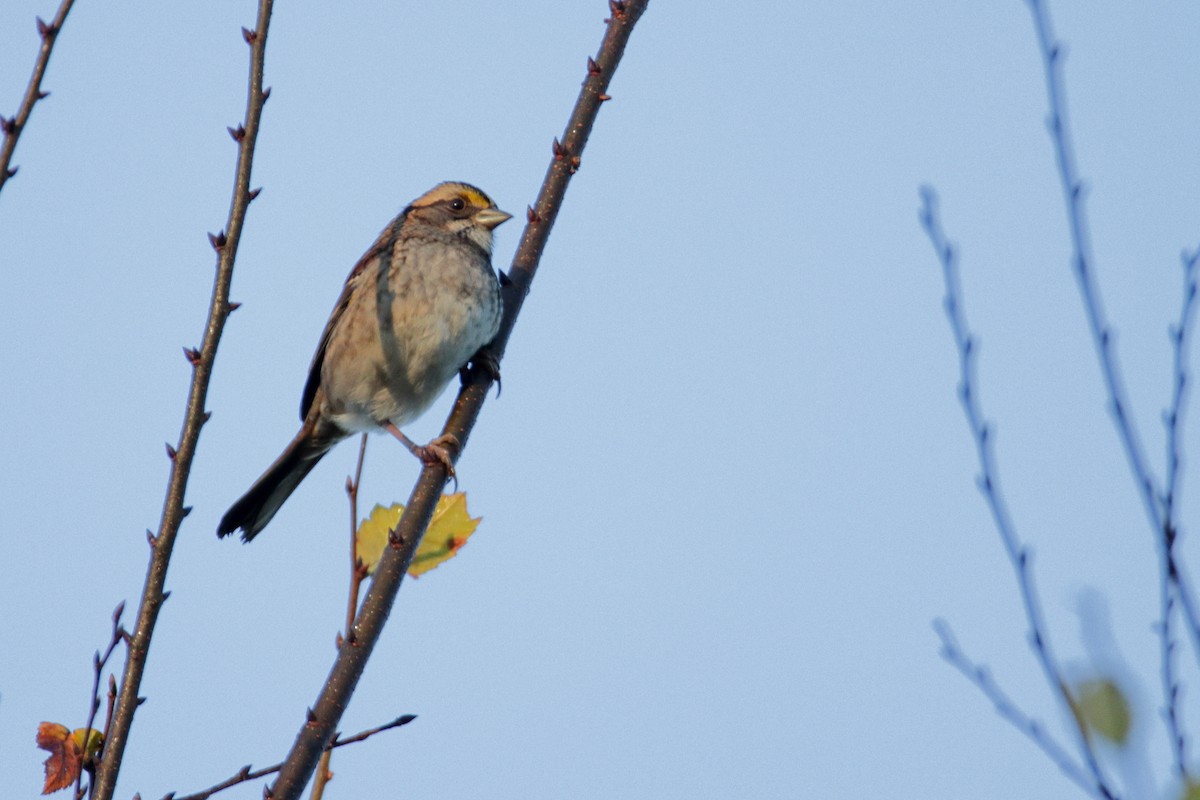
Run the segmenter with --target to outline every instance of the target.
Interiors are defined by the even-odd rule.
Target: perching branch
[[[1029,629],[1029,640],[1051,690],[1062,703],[1075,725],[1079,748],[1091,777],[1089,790],[1098,797],[1110,798],[1114,796],[1108,787],[1086,731],[1079,724],[1070,692],[1053,652],[1030,569],[1030,551],[1020,540],[1000,489],[992,442],[992,431],[985,419],[977,395],[975,373],[975,341],[969,330],[963,311],[955,250],[946,238],[938,216],[936,195],[929,186],[921,190],[922,202],[920,219],[941,263],[946,291],[944,305],[959,356],[960,371],[959,398],[975,443],[981,472],[978,482],[1016,577]]]
[[[208,237],[219,257],[202,347],[184,351],[194,370],[182,429],[177,446],[166,446],[172,463],[158,536],[148,534],[152,554],[122,679],[116,711],[96,779],[95,799],[112,800],[136,707],[141,701],[138,694],[159,611],[168,594],[163,588],[179,525],[191,510],[183,505],[192,463],[202,427],[211,415],[205,410],[206,396],[219,343],[228,314],[236,307],[228,302],[232,273],[248,206],[260,191],[249,187],[253,157],[263,106],[270,92],[262,85],[266,42],[273,0],[260,0],[255,30],[242,30],[251,52],[248,95],[244,123],[229,131],[239,147],[232,201],[225,231]]]
[[[41,90],[41,84],[57,37],[75,0],[63,0],[53,20],[48,25],[39,17],[36,24],[42,43],[22,102],[15,116],[10,118],[0,117],[0,129],[3,133],[3,140],[0,144],[0,191],[8,180],[17,173],[17,168],[9,166],[19,138],[25,127],[36,103],[50,94]]]
[[[284,764],[282,762],[259,770],[252,770],[251,765],[247,765],[229,778],[209,788],[194,794],[183,796],[177,796],[173,793],[164,796],[163,800],[206,800],[214,794],[244,782],[261,778],[279,771]],[[338,747],[362,741],[378,733],[405,725],[416,719],[415,715],[408,714],[397,718],[386,724],[366,730],[344,739],[338,736],[327,746],[325,752],[329,752]]]
[[[445,467],[436,465],[424,467],[396,530],[392,532],[354,626],[348,631],[329,676],[300,731],[274,785],[268,791],[275,800],[297,800],[315,768],[325,743],[330,739],[345,710],[391,610],[407,568],[434,511],[447,478]],[[587,76],[561,141],[555,140],[552,159],[535,205],[527,210],[528,221],[504,287],[504,314],[498,335],[490,347],[498,363],[501,359],[572,176],[579,168],[581,156],[602,102],[610,98],[605,94],[635,24],[645,10],[648,0],[609,1],[611,13],[597,57],[588,59]],[[467,375],[443,431],[453,435],[465,446],[494,378],[488,369],[474,368]]]

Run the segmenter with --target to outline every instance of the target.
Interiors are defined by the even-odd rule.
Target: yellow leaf
[[[1130,729],[1132,716],[1128,702],[1120,688],[1113,680],[1106,678],[1098,678],[1084,681],[1078,686],[1076,703],[1078,714],[1089,729],[1119,746],[1126,743]]]
[[[482,518],[471,518],[467,512],[465,492],[441,496],[432,517],[430,525],[417,550],[409,567],[408,574],[415,578],[455,556],[480,524]]]
[[[471,518],[467,512],[465,492],[440,497],[428,529],[412,559],[408,572],[414,578],[434,568],[454,556],[476,529],[482,518]],[[356,548],[359,559],[371,575],[376,568],[388,541],[388,533],[396,527],[404,510],[403,505],[395,504],[387,508],[377,505],[356,532]]]
[[[1189,780],[1187,784],[1184,786],[1180,795],[1180,800],[1200,800],[1200,783]]]

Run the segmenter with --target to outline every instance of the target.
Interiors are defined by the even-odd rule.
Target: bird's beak
[[[482,210],[478,212],[474,215],[474,221],[478,224],[490,230],[511,219],[512,215],[502,211],[493,207]]]

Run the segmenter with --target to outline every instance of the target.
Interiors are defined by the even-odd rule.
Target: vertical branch
[[[27,123],[35,104],[50,94],[41,90],[41,84],[57,37],[75,0],[63,0],[53,20],[48,25],[39,17],[36,22],[41,41],[41,46],[22,102],[15,116],[10,118],[0,117],[0,129],[3,133],[3,140],[0,144],[0,191],[8,180],[18,172],[16,167],[9,166],[19,138]]]
[[[1178,527],[1177,515],[1177,498],[1182,466],[1180,447],[1181,426],[1187,380],[1187,347],[1194,317],[1197,288],[1197,266],[1200,256],[1199,249],[1190,254],[1184,252],[1181,256],[1183,271],[1183,300],[1178,324],[1171,327],[1170,334],[1173,352],[1173,388],[1170,407],[1164,414],[1167,443],[1167,464],[1165,492],[1162,499],[1164,518],[1161,570],[1167,579],[1160,582],[1161,621],[1158,628],[1161,644],[1161,671],[1164,699],[1163,712],[1172,746],[1175,772],[1185,786],[1190,780],[1186,748],[1187,740],[1182,728],[1182,717],[1179,707],[1179,683],[1174,671],[1173,657],[1176,647],[1172,629],[1175,593],[1179,594],[1185,607],[1191,604],[1185,586],[1179,580],[1175,551]]]
[[[959,356],[960,371],[959,398],[975,443],[981,473],[978,481],[1015,574],[1029,628],[1029,640],[1050,688],[1074,721],[1080,751],[1094,782],[1094,792],[1102,798],[1112,798],[1089,738],[1078,716],[1072,696],[1053,652],[1030,569],[1030,551],[1019,539],[999,486],[990,426],[984,418],[975,387],[975,344],[961,307],[961,295],[955,250],[945,237],[937,213],[937,199],[932,189],[926,186],[922,191],[921,222],[934,248],[942,267],[946,291],[944,304]]]
[[[169,594],[163,590],[176,535],[190,508],[183,505],[187,484],[201,429],[211,414],[205,411],[206,396],[219,341],[228,315],[235,308],[228,302],[232,272],[248,206],[259,192],[249,187],[254,152],[263,106],[270,92],[262,86],[266,42],[273,0],[260,0],[255,30],[242,30],[251,51],[248,95],[244,123],[229,131],[239,146],[233,195],[225,232],[209,236],[219,256],[202,348],[184,350],[194,369],[179,444],[166,447],[172,463],[158,536],[150,535],[151,556],[119,692],[117,706],[96,779],[95,799],[112,800],[136,707],[143,701],[138,695],[159,610]]]
[[[276,800],[297,800],[312,773],[323,750],[332,737],[390,613],[408,566],[433,513],[448,475],[442,465],[425,466],[378,566],[354,626],[347,633],[330,674],[295,741],[268,795]],[[596,57],[588,59],[587,75],[562,139],[554,142],[553,157],[535,205],[527,211],[528,222],[504,287],[504,314],[499,332],[491,347],[497,361],[501,359],[572,175],[579,169],[581,156],[602,103],[610,98],[606,92],[633,28],[647,6],[648,0],[611,1],[606,33]],[[444,429],[465,445],[494,379],[487,369],[474,368],[463,385]]]

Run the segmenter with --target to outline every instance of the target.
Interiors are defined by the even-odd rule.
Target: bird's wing
[[[408,208],[381,233],[377,240],[359,260],[350,273],[321,336],[320,341],[312,360],[300,407],[300,418],[305,421],[311,408],[321,381],[322,366],[330,338],[348,305],[359,278],[371,261],[392,250],[395,244]]]

